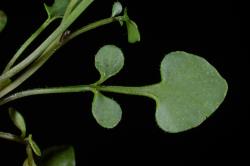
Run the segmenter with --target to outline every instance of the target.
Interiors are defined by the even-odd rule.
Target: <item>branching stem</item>
[[[85,26],[76,31],[71,33],[68,37],[65,38],[65,40],[61,41],[56,40],[45,50],[41,56],[37,59],[26,69],[22,75],[21,75],[9,85],[2,90],[0,92],[0,98],[1,98],[16,88],[26,80],[38,70],[54,53],[65,44],[76,37],[90,30],[118,21],[120,21],[124,18],[121,16],[116,17],[106,18],[95,22]]]
[[[31,35],[19,49],[9,62],[6,66],[3,72],[4,73],[6,73],[14,64],[27,47],[42,33],[49,25],[53,20],[49,19],[47,19],[35,32]]]
[[[26,58],[18,64],[5,73],[0,76],[0,83],[6,80],[7,79],[9,79],[21,71],[37,59],[58,37],[59,36],[75,21],[78,17],[94,0],[84,0],[79,4],[65,20],[42,44],[36,49]]]

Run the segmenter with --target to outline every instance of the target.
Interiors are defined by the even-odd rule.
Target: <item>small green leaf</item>
[[[61,18],[63,17],[68,5],[70,1],[71,0],[55,0],[53,4],[50,6],[46,6],[48,5],[44,4],[46,10],[49,18],[52,19]]]
[[[9,115],[14,124],[21,132],[21,136],[23,139],[26,135],[26,128],[25,121],[23,117],[19,112],[12,108],[9,108]]]
[[[135,43],[140,41],[140,33],[137,25],[134,21],[130,19],[127,13],[127,9],[124,10],[124,15],[123,17],[126,23],[128,36],[128,42],[131,43]]]
[[[53,147],[46,150],[45,151],[42,158],[41,163],[42,166],[75,166],[75,157],[74,148],[71,146],[60,146],[58,147]]]
[[[129,20],[126,21],[127,30],[128,34],[128,42],[131,43],[135,43],[140,41],[140,33],[138,29],[137,24],[133,21],[129,19]]]
[[[105,45],[107,46],[103,46],[97,53],[95,57],[95,66],[96,68],[99,72],[101,76],[101,77],[99,82],[104,82],[104,81],[118,73],[122,68],[124,64],[124,57],[122,51],[117,47],[113,45]]]
[[[5,27],[7,23],[7,17],[5,13],[1,10],[0,11],[0,32],[2,32]]]
[[[93,102],[92,105],[92,113],[98,124],[105,128],[113,128],[116,126],[117,126],[121,119],[122,115],[122,111],[119,105],[116,101],[105,96],[98,92],[96,92],[94,96]]]
[[[113,4],[112,11],[112,17],[116,16],[120,14],[122,12],[123,8],[120,2],[116,2]]]
[[[37,144],[36,143],[32,138],[32,135],[29,135],[28,140],[31,147],[33,151],[37,156],[41,156],[41,151]]]

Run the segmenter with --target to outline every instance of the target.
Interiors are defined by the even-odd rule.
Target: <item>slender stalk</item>
[[[12,141],[24,144],[24,141],[21,137],[14,135],[10,133],[0,132],[0,138]]]
[[[47,49],[51,51],[45,51],[43,55],[40,57],[28,67],[26,71],[16,79],[3,89],[0,92],[0,98],[1,98],[16,88],[20,85],[32,75],[46,62],[53,53],[59,46],[58,42],[55,42]]]
[[[59,26],[42,44],[26,58],[18,64],[5,73],[1,76],[0,77],[0,82],[6,79],[8,79],[12,77],[13,76],[18,73],[33,62],[36,59],[40,56],[47,47],[62,33],[64,28],[62,30],[61,26]]]
[[[25,97],[30,96],[38,95],[51,94],[68,93],[76,93],[88,91],[92,91],[94,89],[89,86],[81,85],[77,86],[72,86],[62,87],[46,88],[36,89],[28,90],[16,93],[8,97],[1,100],[0,101],[0,105],[3,105],[14,100]]]
[[[42,55],[29,66],[26,71],[15,80],[9,85],[2,90],[0,92],[0,98],[1,98],[16,88],[20,85],[38,70],[54,53],[65,44],[71,40],[79,35],[88,31],[107,24],[122,20],[122,17],[120,16],[116,17],[103,19],[85,26],[76,31],[72,33],[67,37],[66,37],[64,41],[60,42],[61,41],[56,40],[44,51]]]
[[[18,64],[5,73],[1,76],[0,77],[0,83],[3,81],[12,77],[21,71],[29,65],[41,55],[46,48],[50,46],[50,44],[70,26],[78,17],[94,0],[84,0],[79,4],[65,20],[41,45],[26,58]]]
[[[99,91],[103,91],[107,92],[118,93],[122,94],[131,95],[146,96],[151,98],[155,98],[154,94],[150,91],[152,89],[151,86],[157,86],[157,84],[153,84],[153,85],[142,86],[138,87],[134,87],[120,86],[98,86],[92,87],[95,89]]]
[[[16,61],[28,46],[43,32],[49,25],[53,20],[49,19],[48,19],[32,34],[26,41],[19,49],[9,62],[6,66],[3,72],[4,73],[5,73],[13,66]]]
[[[88,91],[93,91],[91,92],[99,91],[103,91],[117,93],[125,94],[130,95],[134,95],[147,96],[152,98],[156,98],[155,97],[150,91],[151,88],[148,87],[152,86],[156,86],[155,85],[143,86],[139,87],[135,87],[115,86],[100,86],[92,84],[93,85],[81,85],[73,86],[59,87],[47,88],[33,89],[20,92],[18,92],[0,100],[0,105],[3,105],[9,102],[25,97],[37,95],[51,94],[68,93],[76,93]]]
[[[116,17],[112,17],[103,19],[90,24],[83,27],[79,29],[72,33],[71,34],[68,38],[66,38],[65,42],[67,42],[72,39],[88,31],[104,25],[106,25],[114,22],[121,21],[123,18],[123,16],[120,16]]]

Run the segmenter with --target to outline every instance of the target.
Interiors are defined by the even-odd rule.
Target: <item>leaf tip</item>
[[[130,20],[127,20],[126,22],[128,34],[128,42],[132,44],[138,42],[140,42],[141,38],[140,32],[137,25],[134,21]]]
[[[112,13],[111,17],[114,17],[118,15],[122,12],[123,8],[121,3],[118,1],[116,2],[114,2],[112,9]]]
[[[26,126],[25,121],[22,115],[18,111],[13,108],[9,108],[9,116],[12,121],[17,128],[21,131],[21,137],[23,137],[24,138],[26,134]]]

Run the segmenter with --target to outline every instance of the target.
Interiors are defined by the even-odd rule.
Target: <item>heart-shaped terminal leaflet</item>
[[[228,89],[227,82],[220,75],[215,68],[202,58],[185,52],[177,51],[169,54],[164,58],[161,64],[161,75],[162,81],[159,83],[152,86],[149,86],[147,90],[151,93],[156,102],[157,107],[156,110],[156,120],[160,128],[168,132],[179,132],[184,131],[199,125],[217,109],[224,99]]]

